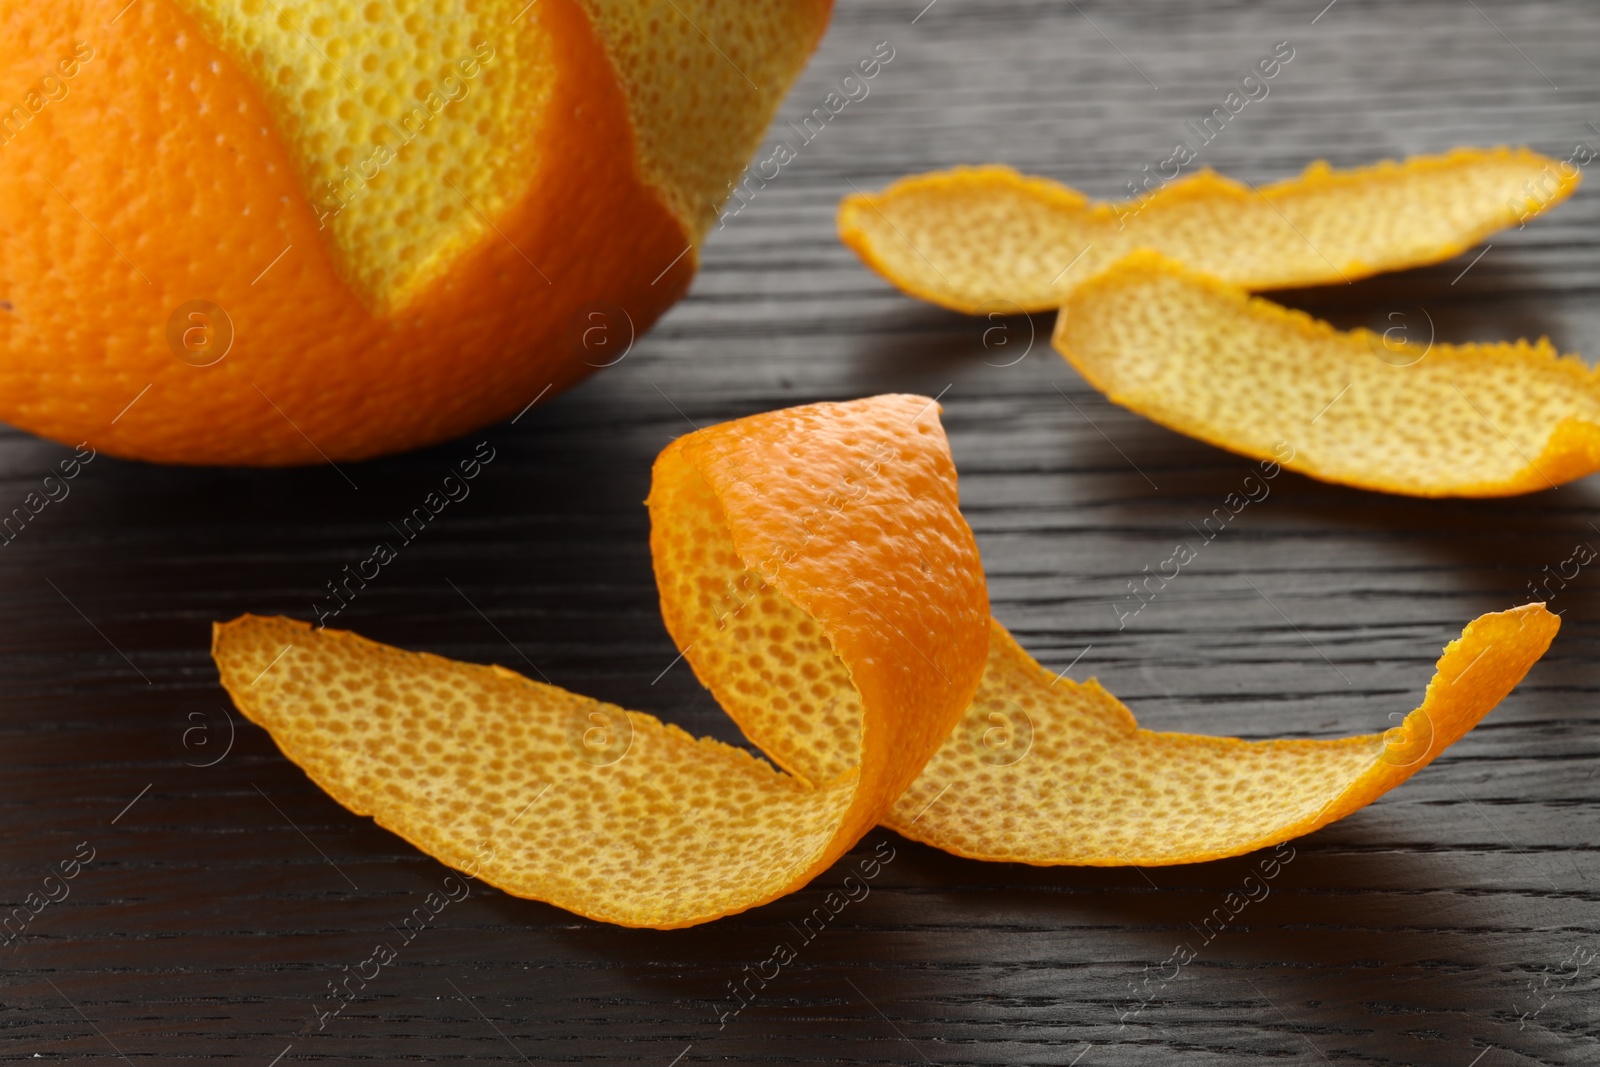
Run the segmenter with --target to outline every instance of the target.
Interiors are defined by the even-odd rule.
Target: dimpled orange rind
[[[1577,167],[1522,148],[1469,149],[1340,171],[1318,161],[1294,178],[1259,188],[1204,170],[1165,184],[1142,199],[1123,203],[1093,202],[1070,188],[1000,166],[967,167],[907,177],[878,193],[848,195],[838,210],[839,235],[874,271],[913,296],[965,313],[1043,311],[1059,306],[1076,286],[1135,249],[1150,248],[1247,289],[1265,289],[1335,283],[1449,259],[1500,229],[1521,224],[1567,198],[1581,181]]]
[[[1129,710],[1095,681],[1079,684],[1041,668],[998,623],[992,625],[988,667],[982,684],[962,723],[895,806],[884,825],[908,837],[971,858],[1048,865],[1147,866],[1197,862],[1238,855],[1309,833],[1364,807],[1409,778],[1477,724],[1520,680],[1549,647],[1560,620],[1538,603],[1476,618],[1442,653],[1421,705],[1387,732],[1333,740],[1247,740],[1142,730]]]
[[[747,752],[499,668],[461,663],[286,619],[248,616],[215,627],[213,655],[236,706],[336,800],[439,858],[509,892],[622,926],[689,927],[762,904],[806,884],[877,824],[963,856],[1041,864],[1164,864],[1230,856],[1308,832],[1364,806],[1426,765],[1500,701],[1547,648],[1558,622],[1539,604],[1478,618],[1445,651],[1422,705],[1389,733],[1328,741],[1248,741],[1139,730],[1130,712],[1092,680],[1083,686],[1047,673],[991,618],[977,547],[958,507],[956,474],[933,400],[908,395],[780,410],[697,431],[670,444],[656,461],[649,500],[652,551],[666,626],[696,675],[778,769]]]
[[[1115,402],[1177,431],[1256,459],[1276,459],[1290,469],[1330,482],[1386,492],[1427,497],[1492,497],[1546,490],[1600,469],[1600,377],[1576,356],[1561,356],[1547,341],[1454,345],[1430,340],[1431,322],[1419,313],[1389,333],[1343,332],[1300,311],[1287,309],[1157,255],[1138,251],[1080,287],[1064,303],[1055,328],[1054,345],[1089,382]]]
[[[754,907],[807,883],[879,822],[969,704],[985,662],[987,599],[976,547],[955,503],[954,472],[934,404],[924,397],[887,397],[780,412],[694,434],[669,446],[657,463],[650,504],[664,613],[690,664],[727,701],[733,717],[759,731],[762,717],[818,716],[840,704],[859,727],[851,738],[830,737],[830,772],[802,779],[719,742],[695,739],[654,717],[605,705],[499,668],[463,664],[284,619],[249,616],[216,627],[213,654],[235,704],[335,799],[452,866],[467,867],[503,890],[614,924],[668,928],[691,925]]]
[[[126,457],[172,463],[271,465],[353,460],[437,442],[513,414],[608,362],[589,342],[603,335],[614,353],[687,291],[705,233],[828,21],[828,0],[444,0],[420,6],[407,0],[147,0],[131,5],[65,0],[8,6],[0,18],[0,120],[0,419],[40,435]]]

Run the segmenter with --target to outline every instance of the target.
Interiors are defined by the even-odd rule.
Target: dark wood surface
[[[209,623],[246,611],[310,616],[314,598],[482,439],[498,452],[485,474],[340,617],[339,624],[394,644],[510,666],[734,742],[738,735],[680,663],[657,615],[642,502],[654,453],[695,424],[807,401],[895,390],[942,394],[966,509],[986,559],[995,611],[1047,666],[1098,677],[1151,727],[1252,736],[1328,737],[1385,728],[1416,703],[1441,647],[1475,614],[1524,602],[1537,572],[1600,540],[1600,491],[1594,480],[1507,502],[1416,502],[1284,477],[1123,631],[1107,604],[1243,479],[1250,464],[1112,408],[1048,349],[1049,316],[1007,321],[1009,347],[985,348],[986,326],[895,294],[834,240],[833,207],[842,194],[935,166],[1000,160],[1108,196],[1169,153],[1182,121],[1209,112],[1256,58],[1288,39],[1296,57],[1212,146],[1204,162],[1259,183],[1325,156],[1340,166],[1466,144],[1526,143],[1564,157],[1577,141],[1600,147],[1600,12],[1592,4],[1487,0],[1244,4],[841,0],[832,31],[784,112],[807,112],[880,39],[896,49],[883,73],[710,243],[693,294],[613,368],[507,425],[415,455],[330,470],[175,470],[98,458],[0,557],[0,905],[16,906],[75,850],[95,857],[0,955],[0,1057],[34,1062],[446,1062],[1082,1064],[1577,1064],[1598,1062],[1600,574],[1586,570],[1553,601],[1565,624],[1548,656],[1482,726],[1399,791],[1296,845],[1270,893],[1207,946],[1193,930],[1257,865],[1253,858],[1153,871],[1050,869],[966,862],[877,831],[856,852],[890,841],[894,862],[751,1006],[719,1028],[728,992],[855,863],[850,859],[789,899],[713,925],[669,933],[615,929],[482,888],[446,909],[344,1013],[319,1031],[312,1006],[446,876],[447,870],[323,796],[259,731],[231,716],[207,653]],[[1344,325],[1434,321],[1440,341],[1548,334],[1564,349],[1600,353],[1598,190],[1587,187],[1555,214],[1448,264],[1286,298]],[[11,431],[0,437],[0,492],[19,501],[67,451]],[[1178,975],[1160,965],[1185,941],[1199,953]]]

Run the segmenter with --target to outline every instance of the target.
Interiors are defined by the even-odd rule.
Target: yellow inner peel
[[[1578,168],[1528,150],[1461,148],[1440,156],[1420,156],[1341,172],[1316,162],[1295,178],[1257,188],[1206,170],[1172,181],[1137,202],[1092,202],[1073,189],[996,165],[905,177],[880,193],[847,196],[839,208],[839,235],[871,268],[911,295],[966,313],[1040,311],[1056,307],[1080,284],[1135,249],[1151,249],[1245,288],[1264,289],[1346,282],[1380,272],[1419,266],[1451,258],[1497,230],[1522,223],[1567,198],[1580,182]]]
[[[285,136],[311,203],[352,286],[380,309],[396,309],[447,267],[456,254],[491,232],[490,224],[531,181],[540,164],[537,129],[551,86],[550,36],[540,28],[541,10],[521,0],[374,0],[344,3],[286,0],[179,0],[220,46],[253,75]]]
[[[832,3],[815,0],[744,0],[736,4],[707,0],[583,0],[626,91],[643,174],[698,243],[713,222],[766,130],[772,116],[825,27]]]
[[[216,627],[213,655],[235,704],[331,795],[449,864],[470,867],[498,887],[615,924],[689,926],[754,906],[806,884],[877,822],[961,856],[1042,864],[1168,864],[1213,859],[1277,843],[1347,815],[1403,782],[1471,728],[1511,690],[1548,646],[1560,622],[1539,604],[1478,618],[1445,651],[1423,701],[1395,731],[1328,741],[1251,741],[1139,730],[1130,712],[1094,682],[1078,685],[1041,669],[988,614],[976,547],[956,507],[955,474],[931,400],[897,396],[776,411],[697,432],[670,445],[657,461],[651,493],[652,546],[665,621],[684,656],[746,734],[789,774],[730,747],[509,672],[405,651],[285,619],[246,617]]]
[[[1408,324],[1415,341],[1362,330],[1346,333],[1151,253],[1141,251],[1080,286],[1063,305],[1055,333],[1056,348],[1095,386],[1115,402],[1180,432],[1257,459],[1281,461],[1284,466],[1321,479],[1381,491],[1422,496],[1502,496],[1547,489],[1600,469],[1600,376],[1575,356],[1560,356],[1548,342],[1453,345],[1428,341],[1425,321]]]
[[[895,806],[884,825],[914,839],[970,858],[1049,864],[1152,866],[1196,862],[1240,854],[1300,836],[1358,810],[1412,776],[1470,729],[1514,687],[1548,647],[1560,622],[1540,604],[1479,617],[1443,652],[1422,704],[1400,725],[1383,733],[1330,740],[1244,740],[1141,729],[1128,709],[1094,680],[1080,685],[1041,668],[998,623],[993,624],[986,675],[961,724]]]
[[[627,712],[505,671],[412,654],[334,631],[319,632],[288,620],[246,617],[218,641],[229,662],[224,676],[246,714],[270,729],[284,751],[336,799],[454,867],[474,865],[483,879],[523,896],[547,900],[590,917],[627,925],[676,926],[743,909],[777,894],[824,852],[856,790],[853,778],[812,790],[742,752],[708,739],[697,740],[649,715]]]
[[[779,412],[698,433],[671,445],[657,463],[650,502],[664,610],[699,676],[715,675],[736,719],[758,702],[765,713],[823,719],[842,706],[855,736],[826,733],[836,773],[802,780],[736,749],[512,673],[403,651],[295,621],[248,616],[216,628],[214,652],[225,685],[244,714],[270,731],[282,750],[335,798],[453,866],[470,866],[493,885],[613,923],[665,927],[689,925],[749,908],[805,884],[875,825],[960,716],[982,673],[986,605],[976,547],[948,490],[918,493],[919,523],[901,540],[891,537],[865,553],[927,584],[928,593],[863,620],[854,602],[814,597],[834,559],[862,544],[868,531],[860,516],[815,526],[803,549],[771,568],[770,533],[792,541],[785,528],[768,529],[762,513],[780,493],[799,515],[825,504],[833,467],[892,452],[901,466],[876,479],[861,507],[865,515],[906,503],[908,486],[949,486],[954,477],[935,413],[924,397],[893,397],[829,408],[833,418]],[[948,677],[908,675],[890,663],[903,634],[921,632],[923,611],[948,622],[933,635]],[[754,568],[771,576],[729,615],[725,582]],[[790,458],[777,472],[745,437]]]

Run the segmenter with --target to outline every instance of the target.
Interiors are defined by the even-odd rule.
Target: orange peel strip
[[[987,597],[975,544],[957,506],[955,473],[933,400],[892,396],[782,410],[699,431],[671,444],[657,461],[651,493],[652,547],[666,625],[693,668],[743,730],[785,773],[737,749],[507,671],[414,653],[283,618],[248,616],[215,627],[213,654],[234,703],[340,804],[507,891],[620,925],[679,928],[745,910],[804,885],[877,823],[961,855],[1044,864],[1171,864],[1231,855],[1302,834],[1359,808],[1415,773],[1495,706],[1546,649],[1559,622],[1539,604],[1480,618],[1447,648],[1422,706],[1390,733],[1332,741],[1250,741],[1145,732],[1099,684],[1056,681],[987,616]],[[991,734],[1026,720],[1028,743],[1013,760]]]
[[[1236,182],[1207,169],[1170,182],[1139,201],[1098,203],[1048,178],[1026,177],[1004,166],[970,167],[907,177],[876,194],[855,194],[843,199],[838,214],[839,237],[874,270],[906,293],[964,313],[1043,311],[1057,306],[1083,281],[1138,247],[1155,250],[1251,290],[1332,283],[1446,260],[1476,245],[1484,236],[1531,218],[1568,197],[1581,180],[1577,168],[1526,149],[1466,149],[1341,171],[1314,162],[1299,177],[1260,188]]]
[[[1141,729],[1124,705],[1092,679],[1083,685],[1058,677],[1035,662],[998,623],[993,624],[986,676],[961,725],[894,808],[884,825],[911,838],[966,857],[1047,865],[1170,865],[1234,856],[1301,836],[1357,811],[1409,778],[1469,730],[1512,689],[1548,648],[1560,620],[1538,603],[1479,617],[1445,648],[1421,705],[1387,732],[1333,740],[1245,740]]]
[[[652,543],[668,628],[700,678],[710,681],[734,719],[756,736],[774,721],[788,722],[798,738],[850,723],[854,736],[831,733],[829,775],[810,781],[781,772],[737,749],[510,672],[401,650],[285,619],[249,616],[215,627],[213,655],[236,706],[335,799],[452,866],[468,868],[503,890],[616,924],[669,928],[696,924],[769,901],[807,883],[878,823],[947,736],[976,691],[986,656],[987,593],[975,544],[957,505],[955,472],[933,402],[921,397],[893,396],[778,411],[711,428],[673,442],[656,461],[651,495]],[[759,703],[765,722],[744,718]]]
[[[1275,462],[1321,480],[1387,492],[1427,497],[1503,497],[1546,489],[1600,470],[1600,376],[1576,356],[1561,356],[1547,341],[1460,345],[1420,344],[1364,330],[1345,333],[1302,312],[1282,307],[1149,252],[1136,252],[1077,289],[1064,303],[1055,328],[1054,345],[1089,382],[1115,402],[1179,432],[1246,456]],[[1421,321],[1407,324],[1418,335],[1430,328]]]

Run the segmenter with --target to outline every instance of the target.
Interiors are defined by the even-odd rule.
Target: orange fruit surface
[[[296,464],[360,458],[437,441],[507,416],[602,365],[686,290],[703,236],[828,20],[829,0],[471,0],[342,2],[298,0],[68,0],[9,6],[0,24],[0,419],[45,436],[131,458],[196,464]]]
[[[247,616],[215,627],[213,656],[234,703],[335,799],[441,859],[511,892],[624,926],[684,927],[753,907],[805,885],[877,823],[963,856],[1044,864],[1171,864],[1230,856],[1308,832],[1361,808],[1408,778],[1470,729],[1511,690],[1548,647],[1560,621],[1537,603],[1476,619],[1445,651],[1422,704],[1389,732],[1336,740],[1247,741],[1140,730],[1129,711],[1094,681],[1081,685],[1049,675],[992,619],[976,544],[958,508],[956,474],[932,399],[886,396],[781,410],[698,431],[672,443],[657,460],[650,494],[651,544],[665,623],[684,658],[770,764],[710,739],[697,740],[652,716],[607,705],[510,672],[409,652],[288,619]]]

